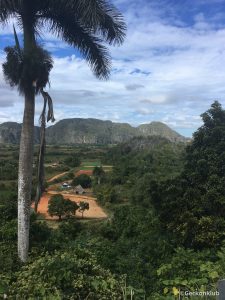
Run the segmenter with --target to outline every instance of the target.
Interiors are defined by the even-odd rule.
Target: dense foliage
[[[50,216],[58,216],[60,221],[62,220],[62,217],[67,217],[75,215],[76,211],[77,210],[79,206],[74,202],[68,199],[64,199],[64,197],[60,194],[55,194],[57,195],[53,195],[49,201],[48,208],[48,212]]]
[[[111,299],[117,300],[122,299],[122,292],[119,281],[108,271],[103,269],[97,262],[91,253],[83,249],[78,248],[76,249],[68,249],[65,251],[57,251],[50,255],[47,253],[39,258],[23,267],[16,275],[17,279],[12,285],[9,292],[11,296],[21,299],[26,299],[30,298],[37,299],[78,299],[76,300],[85,299]]]
[[[99,185],[101,182],[103,178],[104,180],[105,174],[105,172],[101,166],[100,167],[96,166],[93,170],[93,175],[95,179],[95,180]]]
[[[219,246],[224,238],[225,221],[224,217],[225,213],[225,174],[224,170],[225,166],[225,112],[219,103],[215,102],[209,110],[202,115],[203,124],[194,135],[194,140],[187,148],[186,153],[184,170],[179,177],[161,184],[156,184],[156,188],[151,195],[152,200],[163,225],[167,230],[174,233],[174,236],[179,243],[189,247],[201,248],[208,247],[215,247]]]
[[[65,164],[70,167],[78,167],[81,163],[81,161],[77,154],[73,154],[72,156],[67,157],[64,161]]]
[[[99,202],[107,210],[109,218],[104,221],[66,219],[61,222],[54,222],[58,225],[52,228],[35,216],[31,218],[31,241],[32,250],[29,263],[21,267],[16,258],[16,237],[17,233],[16,222],[16,187],[12,182],[1,183],[0,196],[0,293],[5,293],[13,298],[32,297],[61,299],[65,296],[69,299],[112,299],[129,299],[134,292],[133,299],[166,300],[177,299],[178,292],[216,290],[218,280],[225,277],[225,245],[224,232],[225,194],[224,190],[225,182],[224,168],[225,162],[225,112],[219,103],[215,102],[209,110],[202,115],[203,124],[194,135],[192,141],[186,147],[156,138],[152,139],[149,147],[150,140],[139,138],[109,149],[107,153],[101,152],[101,160],[115,168],[110,172],[105,172],[103,180],[92,180],[93,188]],[[98,169],[94,177],[101,176]]]
[[[0,180],[13,180],[17,179],[18,168],[18,164],[17,162],[13,160],[14,161],[9,161],[5,159],[3,160],[4,159],[0,160]]]
[[[72,184],[74,186],[80,185],[84,188],[90,188],[92,183],[92,181],[90,177],[91,176],[89,176],[86,174],[82,174],[78,176],[73,179]]]

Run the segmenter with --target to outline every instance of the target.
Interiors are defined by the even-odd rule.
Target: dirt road
[[[89,210],[84,211],[84,220],[85,218],[92,219],[104,219],[108,217],[106,213],[103,210],[98,204],[96,200],[96,198],[90,196],[84,195],[78,195],[64,191],[58,191],[52,190],[56,188],[55,186],[50,186],[45,194],[44,193],[42,197],[40,200],[38,207],[38,212],[44,215],[46,219],[59,219],[56,217],[52,217],[48,215],[48,203],[52,195],[57,194],[62,194],[64,198],[69,199],[78,203],[81,201],[84,201],[89,203]],[[58,174],[48,180],[49,183],[53,182],[54,180],[59,178],[67,174],[69,171]],[[77,176],[81,174],[85,174],[92,175],[92,170],[81,170],[76,173],[76,177]],[[83,216],[77,211],[76,216],[77,214],[77,218]],[[34,207],[34,205],[31,206]]]
[[[53,217],[49,216],[47,212],[48,208],[48,202],[52,195],[57,194],[62,194],[64,198],[69,199],[78,203],[81,201],[84,201],[89,203],[89,210],[84,211],[84,219],[103,219],[107,218],[107,215],[100,206],[99,206],[94,197],[85,196],[81,195],[76,195],[63,192],[49,191],[43,195],[38,206],[38,212],[44,215],[46,219],[50,219],[55,220],[53,219],[58,219],[57,217]],[[83,216],[77,211],[76,216],[77,214],[77,218]]]
[[[69,171],[68,171],[61,173],[52,177],[53,178],[48,179],[47,182],[51,182],[54,181],[54,180],[59,178],[67,174]]]

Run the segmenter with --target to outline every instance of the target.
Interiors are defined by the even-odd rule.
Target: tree
[[[120,199],[119,194],[115,187],[110,186],[110,185],[105,184],[101,186],[101,187],[97,192],[97,198],[99,203],[103,205],[106,205],[110,203],[114,204],[119,202]]]
[[[57,194],[53,196],[52,196],[49,202],[48,207],[48,212],[50,216],[57,216],[59,217],[59,221],[61,221],[63,216],[67,216],[67,217],[71,215],[75,215],[76,211],[79,207],[76,203],[68,199],[64,199],[64,198],[61,194]]]
[[[40,60],[41,52],[37,42],[37,35],[40,35],[40,27],[44,26],[52,33],[70,45],[77,48],[88,62],[96,76],[103,79],[108,78],[110,70],[110,58],[107,49],[104,45],[105,42],[112,44],[120,44],[124,41],[126,27],[122,16],[115,7],[105,0],[94,0],[96,1],[84,0],[73,1],[51,0],[35,1],[24,0],[20,1],[14,0],[0,0],[0,22],[4,24],[11,18],[14,18],[22,29],[24,42],[21,55],[15,55],[11,57],[22,57],[22,61],[16,61],[14,69],[20,76],[18,81],[13,76],[12,78],[6,77],[12,85],[17,86],[20,94],[24,95],[25,103],[22,132],[21,134],[19,164],[18,193],[18,250],[19,258],[24,262],[27,260],[29,247],[29,232],[32,173],[33,149],[34,118],[35,100],[35,95],[41,92],[40,87],[40,65],[43,61],[43,56]],[[17,46],[12,51],[19,51]]]
[[[67,157],[64,161],[64,163],[70,167],[72,167],[72,168],[80,166],[81,162],[80,158],[78,157],[76,153],[71,156]]]
[[[206,292],[208,290],[215,291],[216,289],[217,283],[220,276],[216,269],[217,269],[217,262],[211,262],[210,251],[195,251],[192,249],[176,248],[171,257],[169,254],[168,261],[160,266],[157,271],[158,279],[162,289],[166,295],[174,295],[176,291],[184,292],[188,290],[196,290],[196,286],[201,288],[201,290]]]
[[[225,191],[224,187],[225,183],[225,134],[225,111],[217,101],[212,104],[210,109],[202,115],[203,124],[194,134],[192,143],[187,147],[185,161],[184,170],[180,176],[172,180],[156,185],[154,189],[150,189],[150,196],[159,214],[161,221],[169,232],[173,234],[177,242],[187,247],[193,247],[197,249],[208,247],[215,247],[220,245],[224,237],[225,223],[224,217],[225,213]]]
[[[25,265],[16,275],[14,282],[10,287],[8,296],[12,299],[17,298],[22,299],[26,298],[41,299],[72,299],[76,300],[83,299],[122,299],[122,291],[121,276],[118,281],[113,274],[99,265],[96,259],[91,252],[80,248],[75,248],[62,251],[56,251],[51,255],[48,253],[40,257],[29,264]]]
[[[81,212],[82,216],[83,219],[83,215],[85,210],[89,210],[89,203],[87,202],[81,201],[79,204],[79,210],[77,211]]]
[[[98,184],[102,183],[101,182],[101,179],[104,177],[105,173],[102,167],[103,166],[99,167],[96,166],[93,171],[94,178],[95,176],[97,179]]]
[[[74,178],[73,182],[72,180],[72,185],[75,186],[80,185],[84,188],[90,188],[91,186],[92,181],[91,180],[90,176],[89,176],[86,174],[82,174]]]

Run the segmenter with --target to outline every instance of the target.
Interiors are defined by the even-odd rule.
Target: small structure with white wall
[[[81,195],[85,193],[85,191],[81,185],[79,185],[75,187],[74,190],[75,193]]]

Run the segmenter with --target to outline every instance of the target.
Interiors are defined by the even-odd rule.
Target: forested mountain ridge
[[[167,139],[172,142],[186,142],[189,140],[170,128],[166,124],[159,122],[153,122],[148,124],[144,124],[137,127],[133,127],[127,123],[115,123],[111,121],[106,121],[95,119],[87,119],[76,118],[72,119],[64,119],[46,129],[46,139],[48,144],[118,144],[129,140],[134,137],[142,136],[146,137],[151,136],[159,136]],[[19,144],[22,126],[15,122],[8,122],[0,124],[0,143],[6,143]],[[34,137],[35,143],[39,143],[39,127],[35,127],[35,135]]]
[[[168,126],[165,124],[161,122],[155,122],[155,121],[148,124],[143,124],[139,126],[137,128],[141,134],[139,135],[148,136],[154,136],[156,135],[167,138],[168,139],[173,142],[184,142],[188,140],[186,139],[184,139],[184,137],[173,130]]]
[[[19,124],[15,122],[6,122],[1,124],[0,125],[0,143],[11,144],[19,144],[22,128],[22,124]],[[35,126],[34,135],[34,141],[35,143],[39,143],[39,137],[40,133],[39,129],[40,128]]]

